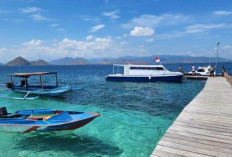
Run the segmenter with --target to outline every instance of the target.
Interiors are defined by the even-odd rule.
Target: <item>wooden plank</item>
[[[173,156],[201,156],[232,157],[232,100],[231,102],[232,94],[232,88],[228,82],[224,78],[220,77],[210,77],[207,81],[204,88],[183,110],[172,125],[169,128],[165,134],[159,142],[152,154],[154,156],[166,157]]]
[[[184,156],[176,154],[175,154],[168,152],[164,151],[156,150],[155,155],[157,155],[159,157],[163,157],[167,156],[172,157],[184,157]]]
[[[196,124],[190,123],[185,123],[177,121],[176,120],[175,125],[179,126],[188,127],[189,127],[197,129],[201,129],[214,131],[227,133],[231,134],[230,137],[232,134],[232,128],[225,128],[227,129],[223,128],[215,127],[211,125],[212,126],[206,126],[200,123]]]
[[[167,133],[171,133],[175,134],[188,136],[196,138],[205,139],[203,140],[208,140],[221,143],[225,143],[229,145],[232,145],[232,141],[228,139],[220,138],[214,136],[208,135],[203,135],[189,132],[181,131],[172,129],[168,129]]]
[[[180,139],[184,140],[191,141],[207,145],[210,145],[219,147],[224,148],[228,150],[232,151],[232,144],[225,143],[217,141],[218,140],[210,139],[204,139],[198,136],[195,136],[195,137],[188,134],[186,135],[173,133],[171,132],[166,132],[165,136],[162,138],[168,137]]]
[[[190,139],[190,141],[186,139],[181,138],[171,137],[166,136],[162,138],[162,141],[168,141],[166,142],[171,141],[173,143],[175,143],[188,146],[199,148],[207,150],[215,151],[223,153],[232,153],[232,150],[227,148],[224,148],[219,146],[211,145],[208,141],[208,145],[207,143],[197,142],[196,140],[192,141]]]
[[[174,129],[175,130],[188,132],[202,135],[209,136],[213,136],[219,138],[232,140],[232,137],[230,133],[220,132],[209,130],[196,128],[190,127],[183,127],[175,125],[173,125],[169,128],[172,129]]]
[[[171,142],[163,140],[161,140],[159,144],[159,145],[168,147],[181,150],[195,153],[211,156],[215,156],[226,157],[228,156],[227,153],[223,153],[218,151],[214,151],[203,148],[199,148],[195,145],[196,146],[185,145],[178,143],[174,143],[173,141]]]
[[[175,154],[181,155],[187,157],[209,157],[209,155],[202,154],[194,152],[182,150],[170,147],[159,145],[158,145],[153,153],[151,154],[155,155],[156,153],[155,151],[158,150],[162,151],[165,150],[165,151],[170,153]],[[165,157],[169,157],[171,156],[167,156]]]

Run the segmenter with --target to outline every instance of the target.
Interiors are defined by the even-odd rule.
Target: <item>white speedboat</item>
[[[206,67],[207,66],[201,67],[197,67],[199,68],[195,71],[195,75],[209,76],[210,75],[210,71],[212,67],[209,65]],[[187,73],[189,74],[193,74],[192,71],[190,72]]]
[[[122,65],[114,64],[113,67],[113,74],[108,75],[106,76],[106,80],[111,81],[121,81],[140,82],[181,82],[182,78],[183,78],[183,74],[179,72],[173,72],[166,69],[165,68],[163,65],[132,65],[130,64],[126,65]],[[118,73],[115,74],[114,72],[115,72],[114,68],[119,66],[123,67],[123,72],[122,74]]]

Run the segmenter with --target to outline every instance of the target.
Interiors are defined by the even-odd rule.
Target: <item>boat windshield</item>
[[[130,70],[164,70],[164,68],[162,67],[130,67]]]
[[[203,69],[199,69],[196,71],[201,72],[205,72],[205,70]]]

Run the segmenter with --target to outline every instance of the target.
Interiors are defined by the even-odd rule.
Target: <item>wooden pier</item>
[[[207,80],[209,76],[197,76],[189,75],[185,75],[184,77],[185,79],[196,80]]]
[[[180,157],[184,156],[189,157],[232,157],[232,86],[227,82],[225,78],[221,77],[209,77],[206,83],[204,88],[183,110],[172,125],[169,128],[165,134],[159,142],[155,149],[151,155],[151,157]]]

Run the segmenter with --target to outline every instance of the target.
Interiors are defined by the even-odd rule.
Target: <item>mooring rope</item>
[[[150,126],[140,126],[127,123],[119,121],[117,121],[109,117],[102,114],[100,115],[112,121],[120,124],[127,125],[132,127],[143,128],[152,129],[156,129],[156,127]]]
[[[159,139],[162,135],[162,132],[160,127],[146,126],[140,126],[127,123],[115,120],[113,118],[106,116],[102,114],[100,115],[108,119],[109,120],[113,121],[111,122],[117,122],[115,123],[126,125],[132,127],[140,128],[151,129],[156,129],[156,131],[157,137],[156,135],[155,143],[157,143]],[[141,142],[141,141],[133,139],[133,141],[136,141]],[[123,135],[123,138],[127,138],[129,137],[124,137]]]

